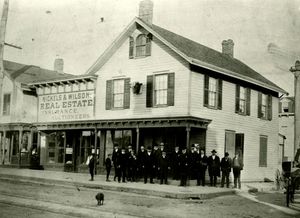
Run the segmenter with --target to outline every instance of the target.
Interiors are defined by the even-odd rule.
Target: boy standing
[[[110,181],[109,178],[110,172],[112,167],[111,156],[113,155],[109,154],[108,155],[108,156],[105,161],[106,171],[107,172],[106,177],[106,181],[109,182]]]

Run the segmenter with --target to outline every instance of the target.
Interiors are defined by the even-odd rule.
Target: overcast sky
[[[196,41],[221,52],[221,40],[232,38],[235,44],[234,51],[235,58],[239,59],[292,94],[293,90],[293,75],[287,70],[294,64],[296,59],[300,59],[300,0],[193,0],[154,0],[154,14],[153,23],[167,29]],[[138,4],[140,0],[11,0],[7,27],[6,42],[22,46],[22,50],[6,47],[4,56],[6,60],[35,65],[52,70],[54,61],[57,56],[63,58],[65,63],[64,72],[74,74],[84,74],[100,55],[103,51],[118,35],[138,13]],[[1,9],[4,1],[0,0]],[[101,17],[105,19],[101,23]]]

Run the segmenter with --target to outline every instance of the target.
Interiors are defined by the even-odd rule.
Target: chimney
[[[227,55],[231,57],[232,59],[234,56],[234,43],[232,39],[227,39],[229,40],[223,40],[222,43],[222,53]]]
[[[65,73],[63,72],[64,64],[64,60],[61,58],[56,58],[54,62],[54,71],[55,71],[59,73]]]
[[[153,11],[153,2],[150,0],[142,0],[139,5],[139,18],[143,20],[145,22],[151,25],[152,25]]]

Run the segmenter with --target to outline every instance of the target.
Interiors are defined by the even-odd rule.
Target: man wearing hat
[[[151,147],[148,147],[147,150],[147,152],[145,156],[145,160],[144,177],[144,183],[146,184],[149,176],[150,179],[150,183],[154,184],[153,179],[153,173],[155,169],[154,158],[154,156],[153,156]]]
[[[197,155],[198,157],[196,150],[195,144],[193,144],[191,145],[190,156],[190,178],[191,180],[196,179],[197,170],[196,167]]]
[[[160,184],[167,184],[167,180],[169,167],[169,161],[166,155],[166,152],[164,151],[162,151],[162,155],[159,160],[158,168],[160,176]]]
[[[205,186],[205,174],[207,167],[207,155],[206,157],[205,152],[202,148],[201,150],[197,150],[197,154],[198,154],[196,162],[197,176],[197,185],[199,186],[201,184],[203,185],[201,186]]]
[[[229,177],[231,170],[231,159],[229,157],[229,153],[227,152],[225,152],[225,157],[223,157],[220,164],[222,173],[221,186],[222,187],[224,187],[225,178],[226,180],[226,187],[229,188]]]
[[[180,157],[180,171],[181,179],[180,186],[186,186],[187,184],[187,178],[189,174],[190,164],[190,159],[188,153],[186,152],[186,148],[183,148],[182,151],[182,153]]]
[[[179,146],[175,146],[175,148],[172,154],[172,162],[173,178],[174,180],[178,180],[180,176],[180,155],[181,155],[179,150]]]
[[[121,165],[119,164],[120,158],[120,152],[118,144],[115,144],[114,146],[114,150],[112,155],[112,159],[114,167],[115,173],[114,177],[114,181],[116,181],[116,177],[118,176],[120,169],[120,167],[117,167]]]
[[[217,177],[220,177],[220,158],[215,154],[218,153],[214,149],[211,151],[212,155],[208,157],[208,168],[210,179],[210,185],[212,186],[216,186],[217,181]]]
[[[138,173],[140,178],[144,177],[145,171],[144,173],[145,169],[145,157],[147,152],[146,151],[144,146],[143,145],[140,147],[140,151],[138,152],[137,159],[138,169]]]

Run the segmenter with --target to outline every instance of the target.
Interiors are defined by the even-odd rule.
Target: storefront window
[[[57,137],[57,153],[58,157],[57,162],[59,163],[63,163],[64,161],[64,149],[65,133],[63,132],[58,132]]]
[[[113,139],[114,143],[119,145],[119,147],[125,147],[132,143],[132,131],[130,130],[115,130],[114,137]]]
[[[52,132],[54,133],[50,133],[47,137],[48,147],[48,163],[55,163],[55,155],[56,139],[56,132]]]

